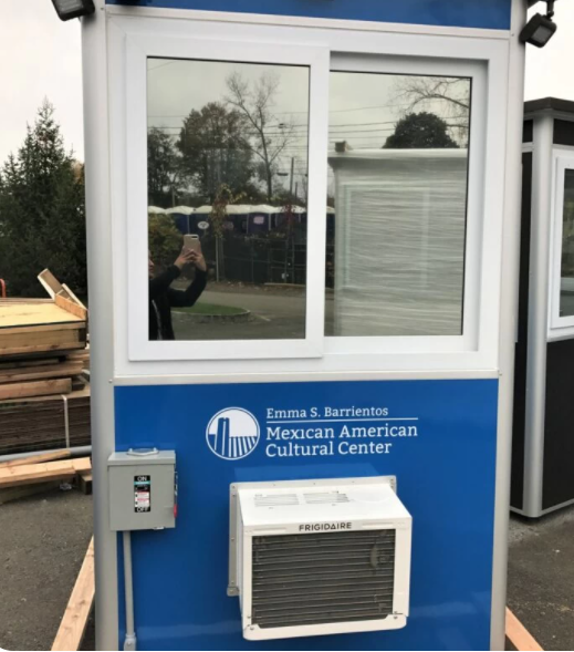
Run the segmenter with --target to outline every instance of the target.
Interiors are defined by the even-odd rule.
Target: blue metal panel
[[[511,0],[134,0],[106,0],[108,4],[133,5],[169,8],[300,16],[340,19],[476,28],[499,29],[510,29]]]
[[[149,445],[176,450],[179,476],[179,516],[175,530],[133,533],[136,619],[139,650],[390,650],[489,649],[496,446],[497,380],[464,380],[460,381],[400,381],[120,387],[116,389],[117,449]],[[397,475],[399,496],[413,516],[411,616],[404,630],[253,643],[242,639],[238,598],[227,598],[229,486],[232,482],[383,475]],[[332,455],[277,457],[269,446],[285,446],[289,441],[269,439],[269,409],[307,411],[298,418],[312,422],[280,427],[333,427],[335,434]],[[260,441],[240,460],[227,461],[213,452],[221,449],[207,432],[217,433],[217,413],[232,406],[251,412],[260,425]],[[399,437],[396,430],[375,439],[347,439],[341,436],[344,427],[385,425],[411,427],[410,437]],[[316,422],[320,417],[336,418],[326,408],[354,408],[379,408],[388,413],[359,422],[341,416],[339,421]],[[341,444],[391,443],[386,453],[351,454],[337,447]],[[234,418],[218,428],[233,435]],[[293,440],[300,445],[324,444],[326,440]],[[401,421],[410,416],[418,421]]]

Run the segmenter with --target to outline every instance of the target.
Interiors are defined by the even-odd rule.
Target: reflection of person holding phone
[[[200,248],[188,248],[184,242],[184,247],[175,262],[163,272],[154,277],[155,266],[150,255],[149,264],[149,340],[175,340],[171,316],[171,307],[189,307],[194,305],[204,290],[207,280],[207,268],[205,260]],[[180,276],[182,268],[188,264],[192,264],[196,267],[194,279],[185,290],[178,290],[170,287],[171,283]]]

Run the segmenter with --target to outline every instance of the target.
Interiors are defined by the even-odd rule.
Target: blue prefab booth
[[[95,14],[83,19],[83,43],[92,362],[97,649],[185,650],[292,649],[381,650],[503,649],[516,289],[518,273],[523,54],[517,35],[525,21],[527,0],[386,0],[355,2],[348,0],[180,0],[98,1]],[[173,214],[148,216],[148,206],[174,204]]]

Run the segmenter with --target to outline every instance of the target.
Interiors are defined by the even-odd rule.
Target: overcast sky
[[[61,125],[67,148],[73,148],[78,158],[83,160],[82,105],[80,30],[78,21],[63,23],[58,20],[50,0],[0,0],[1,8],[0,31],[1,83],[0,100],[0,165],[10,152],[17,150],[25,136],[26,124],[34,121],[35,114],[44,97],[48,98],[56,107],[56,118]],[[526,82],[526,100],[551,95],[574,100],[574,75],[572,71],[574,56],[574,0],[560,0],[556,5],[556,18],[559,28],[556,35],[548,46],[542,50],[528,47]],[[286,96],[279,101],[290,111],[296,111]],[[384,122],[387,114],[379,113],[374,121]],[[340,116],[351,116],[355,111],[345,111]],[[344,99],[342,95],[340,108],[353,109],[343,105]],[[345,125],[355,122],[345,120]]]

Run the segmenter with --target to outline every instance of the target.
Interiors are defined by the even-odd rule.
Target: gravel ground
[[[0,506],[0,647],[9,650],[50,650],[92,534],[92,511],[91,496],[86,496],[76,490],[65,492],[56,489],[42,495],[13,502]]]

